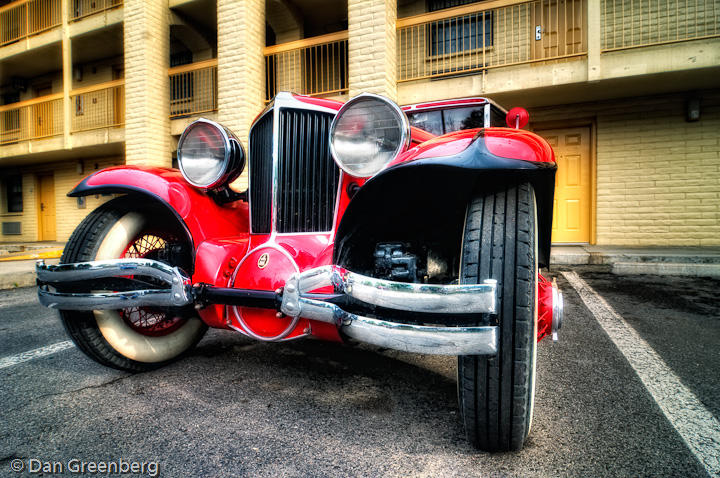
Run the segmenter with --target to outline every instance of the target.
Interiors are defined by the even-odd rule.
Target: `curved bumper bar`
[[[283,289],[281,311],[289,316],[306,318],[336,324],[348,336],[360,341],[392,349],[426,354],[449,355],[491,355],[497,352],[497,326],[463,327],[443,327],[415,325],[393,322],[362,316],[347,312],[335,304],[302,296],[315,289],[332,285],[336,290],[364,303],[396,310],[436,313],[496,313],[496,281],[489,280],[482,284],[472,285],[436,285],[401,283],[372,278],[350,272],[336,266],[327,266],[292,275]]]
[[[193,298],[189,292],[190,280],[176,267],[172,267],[158,261],[138,258],[139,259],[116,259],[56,265],[47,265],[41,260],[36,262],[36,273],[39,284],[38,296],[41,304],[50,308],[65,310],[97,310],[147,306],[170,307],[179,307],[193,303]],[[121,292],[102,291],[86,293],[71,293],[52,291],[48,287],[66,282],[87,281],[110,277],[126,277],[135,276],[150,277],[165,282],[170,287],[163,289],[152,289]]]

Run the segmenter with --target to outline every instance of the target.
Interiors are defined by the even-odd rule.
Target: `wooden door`
[[[557,172],[552,231],[552,243],[589,243],[591,238],[592,189],[590,126],[573,128],[541,130],[535,132],[547,140],[554,149],[558,168]]]
[[[544,0],[536,3],[533,12],[531,39],[533,43],[533,59],[539,59],[559,57],[587,51],[586,33],[584,27],[587,23],[587,10],[584,0]],[[540,40],[536,37],[538,25],[541,29]]]
[[[39,138],[52,135],[53,133],[53,102],[44,102],[32,106],[32,113],[33,129],[32,138]],[[46,96],[52,93],[51,87],[45,87],[36,89],[36,98]]]
[[[53,175],[40,175],[38,179],[39,226],[38,230],[39,234],[38,240],[45,241],[52,241],[56,240],[56,225],[55,202],[54,179]]]

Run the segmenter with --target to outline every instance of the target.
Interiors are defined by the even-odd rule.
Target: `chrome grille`
[[[280,110],[278,165],[278,193],[277,230],[281,233],[330,231],[332,227],[339,177],[339,170],[332,158],[329,149],[329,129],[334,115],[328,113],[298,109],[284,108]]]
[[[273,162],[272,158],[273,142],[273,113],[269,112],[254,125],[251,131],[249,144],[250,154],[249,184],[251,217],[251,230],[255,233],[271,233],[272,192],[272,176]]]

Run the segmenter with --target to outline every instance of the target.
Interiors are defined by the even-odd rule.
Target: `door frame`
[[[44,220],[41,207],[42,198],[41,183],[41,177],[48,176],[53,179],[53,189],[55,189],[55,175],[53,171],[39,171],[35,173],[35,179],[37,222],[37,241],[47,241],[43,233]],[[54,240],[57,240],[57,212],[56,215],[56,225],[55,223],[56,236]],[[55,197],[53,197],[53,201],[55,201]],[[58,207],[56,203],[54,207]]]
[[[583,118],[558,120],[540,121],[531,121],[529,127],[530,131],[535,132],[539,130],[568,128],[589,127],[590,131],[590,185],[591,189],[590,194],[591,201],[590,208],[590,240],[589,244],[595,245],[597,241],[597,214],[596,210],[597,206],[597,121],[595,117],[585,117]]]

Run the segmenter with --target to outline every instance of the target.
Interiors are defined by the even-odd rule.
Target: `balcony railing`
[[[720,37],[720,0],[602,0],[602,51],[608,51],[716,37]]]
[[[398,64],[398,82],[476,72],[492,68],[579,56],[587,54],[586,26],[587,9],[585,0],[557,0],[511,1],[495,0],[401,19],[397,20]]]
[[[110,9],[123,5],[123,0],[66,0],[69,2],[70,20],[78,20],[90,15]]]
[[[0,144],[4,144],[59,135],[63,134],[63,119],[62,94],[55,94],[3,106],[0,106]]]
[[[266,88],[266,101],[270,101],[279,91],[288,91],[315,96],[324,95],[340,94],[348,91],[348,32],[344,31],[286,43],[265,48]]]
[[[170,117],[174,118],[198,114],[217,110],[218,106],[217,83],[217,59],[202,61],[169,69],[170,85]]]
[[[74,90],[70,93],[71,111],[71,125],[70,129],[72,133],[102,128],[123,126],[125,118],[125,107],[124,80],[120,79],[110,82]]]
[[[0,106],[0,144],[4,145],[21,141],[40,139],[63,134],[63,97],[62,92],[13,104]],[[70,91],[71,114],[70,132],[74,133],[101,128],[122,126],[124,122],[124,79],[109,82]]]
[[[61,24],[61,0],[20,0],[0,7],[0,46],[8,44],[29,36],[45,31]]]

